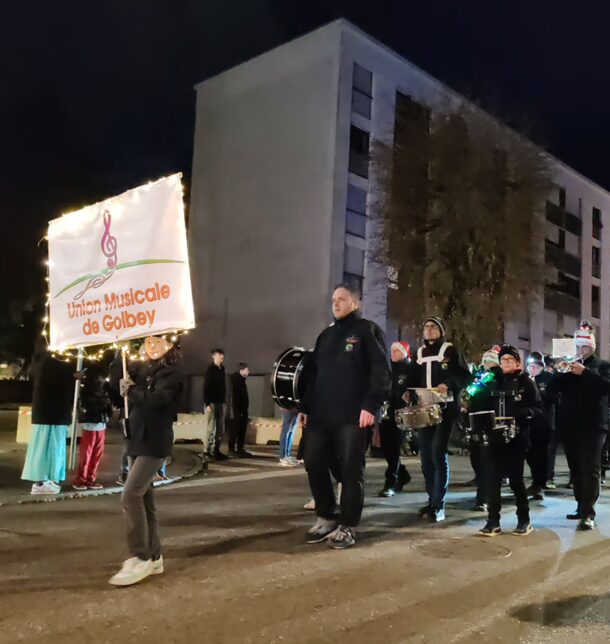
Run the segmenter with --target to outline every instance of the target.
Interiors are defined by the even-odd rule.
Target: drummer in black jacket
[[[355,544],[355,532],[361,518],[364,496],[364,476],[367,429],[374,424],[376,415],[387,398],[390,381],[389,368],[383,334],[377,325],[359,316],[359,295],[351,285],[342,284],[335,289],[332,296],[334,323],[323,331],[317,339],[311,362],[311,368],[300,422],[307,424],[307,442],[305,450],[305,463],[316,507],[317,521],[307,534],[307,543],[316,543],[327,540],[332,548],[343,549]],[[336,515],[336,503],[329,470],[333,462],[338,462],[342,488],[339,521]]]
[[[521,536],[528,535],[532,530],[529,513],[529,505],[523,477],[525,457],[530,443],[529,431],[531,419],[538,416],[543,412],[539,391],[527,373],[522,371],[520,355],[518,349],[510,345],[502,345],[499,355],[500,369],[493,369],[494,379],[484,385],[470,400],[470,412],[494,410],[496,417],[504,416],[515,419],[517,434],[507,444],[501,431],[491,430],[489,438],[489,444],[482,449],[483,460],[488,488],[488,519],[486,525],[478,532],[483,536],[492,537],[501,533],[500,520],[502,479],[507,476],[516,501],[518,523],[513,533]]]
[[[445,339],[445,330],[443,321],[437,317],[430,317],[425,322],[423,331],[424,340],[418,351],[410,371],[409,388],[436,388],[440,394],[451,394],[452,400],[443,407],[441,423],[418,430],[419,453],[429,502],[418,511],[421,517],[428,516],[433,522],[445,520],[445,502],[449,481],[448,444],[452,426],[459,413],[457,401],[460,391],[473,379],[465,361],[455,346]]]
[[[551,385],[553,391],[559,393],[557,418],[559,435],[564,447],[571,474],[577,507],[575,512],[567,515],[568,519],[579,520],[578,528],[582,530],[592,530],[595,526],[595,504],[599,496],[601,469],[601,457],[608,428],[608,399],[610,392],[610,363],[595,356],[596,341],[592,331],[580,328],[576,331],[575,338],[580,361],[569,364],[570,371],[566,373],[554,373]]]
[[[386,415],[381,419],[379,430],[382,453],[388,465],[385,474],[385,484],[378,496],[387,498],[394,496],[396,492],[400,492],[410,482],[411,477],[404,464],[400,463],[400,457],[403,440],[403,435],[397,426],[395,416],[396,410],[404,408],[407,404],[404,398],[407,387],[410,358],[410,345],[406,342],[394,342],[391,346],[391,387],[389,399],[386,403]]]

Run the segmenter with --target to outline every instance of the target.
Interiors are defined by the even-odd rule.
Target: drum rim
[[[272,397],[274,398],[275,403],[282,408],[283,408],[279,401],[282,400],[289,400],[297,405],[300,401],[297,401],[295,387],[297,378],[296,377],[298,366],[301,362],[302,358],[308,353],[308,350],[302,347],[293,346],[283,351],[275,361],[274,368],[271,378]],[[302,352],[302,357],[297,365],[292,382],[292,390],[293,398],[289,398],[285,396],[278,394],[276,386],[278,372],[282,361],[285,357],[294,352]]]

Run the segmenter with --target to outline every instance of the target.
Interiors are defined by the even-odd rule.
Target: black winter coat
[[[79,400],[79,422],[84,423],[107,423],[112,414],[112,404],[108,389],[107,384],[101,376],[87,373],[81,382],[81,386]]]
[[[556,394],[551,387],[551,382],[553,377],[551,373],[543,370],[534,380],[540,393],[542,403],[543,413],[535,419],[532,429],[535,430],[539,427],[544,430],[555,430],[556,404]]]
[[[608,400],[610,392],[610,363],[595,356],[591,357],[584,361],[585,371],[579,377],[571,373],[564,374],[558,373],[553,374],[550,386],[552,394],[559,394],[557,405],[557,430],[565,434],[575,433],[594,434],[608,432]]]
[[[203,395],[204,399],[204,404],[206,407],[212,404],[226,403],[226,391],[225,370],[223,366],[218,367],[212,362],[206,370]]]
[[[158,458],[165,458],[171,454],[173,442],[173,424],[177,417],[178,406],[183,387],[183,379],[179,365],[166,365],[162,359],[145,362],[135,374],[135,385],[129,389],[129,427],[130,435],[127,453],[132,456],[152,456]]]
[[[541,416],[543,408],[539,390],[528,374],[518,371],[511,374],[504,374],[500,368],[495,368],[491,370],[494,375],[494,379],[483,386],[481,390],[470,399],[470,412],[493,410],[497,416],[503,415],[514,418],[519,429],[519,433],[516,440],[527,448],[530,442],[530,428],[532,421]],[[505,408],[505,413],[501,415],[500,402],[502,393],[504,394]]]
[[[406,392],[408,384],[408,379],[410,368],[410,363],[406,360],[391,363],[391,387],[389,399],[389,407],[390,415],[393,419],[393,412],[406,406],[407,404],[402,396]]]
[[[361,318],[357,311],[336,321],[319,335],[311,359],[303,411],[309,414],[313,420],[358,426],[360,414],[363,409],[375,415],[388,397],[390,386],[390,372],[383,332],[375,323]]]
[[[238,371],[231,375],[231,404],[234,416],[247,416],[249,408],[249,398],[246,380]]]
[[[44,353],[32,367],[33,385],[32,423],[46,425],[69,425],[72,421],[72,408],[74,396],[75,381],[73,375],[75,370],[74,365],[53,358],[49,353]]]

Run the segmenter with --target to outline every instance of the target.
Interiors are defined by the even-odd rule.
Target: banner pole
[[[80,380],[78,377],[75,381],[74,390],[74,396],[72,414],[72,419],[70,445],[69,470],[75,469],[76,463],[77,430],[78,424],[78,403],[80,392]],[[76,370],[78,372],[82,372],[83,362],[83,350],[79,348],[78,350]]]
[[[122,363],[123,379],[127,379],[129,376],[127,368],[127,363],[126,356],[128,348],[127,345],[122,345],[121,349],[122,357]],[[129,414],[128,400],[128,396],[126,393],[124,396],[124,417],[126,421]]]

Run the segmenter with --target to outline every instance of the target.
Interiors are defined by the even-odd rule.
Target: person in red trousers
[[[79,401],[79,421],[82,432],[79,454],[79,458],[76,478],[73,486],[74,490],[102,489],[103,485],[97,482],[97,473],[104,450],[106,425],[112,413],[112,404],[106,388],[106,382],[100,373],[86,373],[81,380],[81,391]]]

